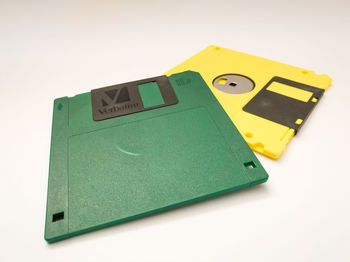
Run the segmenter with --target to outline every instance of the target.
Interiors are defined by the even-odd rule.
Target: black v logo
[[[127,87],[124,87],[120,89],[114,89],[106,91],[102,94],[101,101],[103,107],[110,106],[116,104],[125,102],[130,101],[130,96]]]

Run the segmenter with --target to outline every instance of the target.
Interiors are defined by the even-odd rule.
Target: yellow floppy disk
[[[224,109],[236,126],[251,148],[255,151],[276,160],[283,151],[290,140],[297,132],[305,122],[310,113],[332,81],[328,75],[317,75],[315,72],[276,62],[266,59],[215,46],[210,46],[166,73],[168,75],[189,70],[196,71],[200,73]]]

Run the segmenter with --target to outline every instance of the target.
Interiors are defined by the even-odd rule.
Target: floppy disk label
[[[151,78],[106,87],[92,90],[91,95],[93,120],[97,121],[143,111],[162,107],[178,103],[178,100],[170,83],[166,76],[161,76],[157,77]]]

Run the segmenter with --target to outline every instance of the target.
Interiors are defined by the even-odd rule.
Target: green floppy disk
[[[163,76],[97,89],[76,96],[56,99],[54,103],[49,179],[48,188],[45,238],[49,243],[82,233],[130,220],[249,186],[265,182],[268,175],[211,92],[199,73],[188,71],[170,76]]]

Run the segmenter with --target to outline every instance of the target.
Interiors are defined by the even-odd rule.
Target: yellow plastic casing
[[[327,75],[317,75],[315,72],[254,56],[215,46],[210,46],[169,71],[165,74],[168,75],[189,70],[199,72],[224,109],[236,126],[248,144],[254,151],[276,160],[281,154],[295,133],[294,129],[288,127],[244,111],[242,108],[275,76],[281,77],[318,88],[323,89],[327,89],[333,80]],[[249,77],[256,84],[253,90],[244,94],[229,94],[221,92],[213,86],[213,82],[217,77],[226,74],[237,74]],[[284,89],[278,86],[271,87],[273,91],[302,101],[310,99],[306,91],[295,88],[288,88]]]

